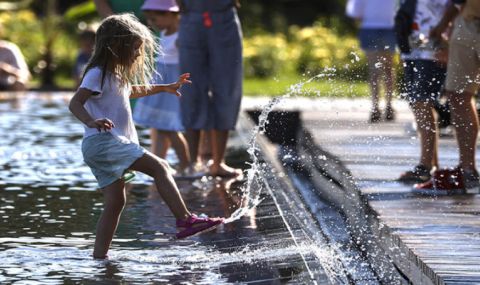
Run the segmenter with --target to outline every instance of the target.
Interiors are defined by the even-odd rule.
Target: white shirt
[[[172,34],[166,36],[164,32],[162,32],[160,41],[162,47],[163,53],[157,60],[165,64],[178,64],[179,62],[179,54],[177,44],[178,33],[176,32]]]
[[[397,7],[396,0],[348,0],[346,10],[347,15],[353,18],[361,19],[361,28],[393,28],[394,24],[394,17]]]
[[[450,0],[417,0],[417,4],[414,19],[414,26],[419,28],[412,31],[411,38],[417,40],[422,39],[426,43],[422,46],[428,46],[427,42],[429,41],[428,37],[431,29],[437,25],[441,19]],[[416,47],[411,44],[412,49],[409,54],[402,54],[402,59],[413,60],[419,59],[426,60],[435,60],[435,51],[431,48]]]
[[[131,91],[130,86],[121,87],[118,79],[110,72],[106,73],[103,85],[101,85],[102,77],[102,69],[95,67],[89,70],[85,75],[79,88],[84,88],[94,92],[98,92],[99,94],[91,97],[87,100],[84,106],[87,111],[93,119],[109,118],[116,126],[109,131],[121,140],[133,142],[139,144],[137,133],[133,121],[129,98]],[[100,133],[96,128],[89,128],[85,126],[84,138]]]

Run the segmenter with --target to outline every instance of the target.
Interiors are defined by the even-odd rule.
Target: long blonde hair
[[[107,71],[113,72],[120,82],[123,87],[132,84],[140,84],[149,87],[155,72],[155,59],[157,55],[161,53],[161,48],[152,32],[136,18],[133,14],[127,13],[109,16],[102,21],[97,31],[96,35],[94,51],[85,69],[85,73],[90,69],[94,67],[98,67],[102,69],[102,86],[104,81]],[[138,40],[142,43],[139,50],[139,56],[132,62],[135,52],[134,45]]]

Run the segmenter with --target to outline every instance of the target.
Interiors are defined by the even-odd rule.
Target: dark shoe
[[[395,113],[394,109],[390,106],[386,106],[388,107],[385,110],[385,120],[387,121],[391,121],[395,120]]]
[[[463,177],[463,171],[459,168],[455,168],[453,169],[443,169],[433,172],[432,177],[429,181],[422,183],[414,185],[413,191],[420,194],[437,195],[465,194],[466,190]]]
[[[398,177],[398,181],[405,183],[420,183],[428,181],[431,177],[431,169],[429,169],[425,166],[420,164],[413,168],[413,170],[407,171],[401,174],[399,178]]]
[[[372,110],[370,114],[369,122],[372,123],[376,123],[380,121],[381,119],[381,111],[377,108],[376,108]]]
[[[476,188],[477,191],[480,186],[479,174],[478,174],[477,170],[473,169],[473,170],[466,169],[462,169],[463,175],[464,185],[466,189],[472,189]]]

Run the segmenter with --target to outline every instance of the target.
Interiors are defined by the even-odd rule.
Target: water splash
[[[112,280],[121,280],[125,282],[144,282],[161,281],[165,283],[177,283],[174,281],[195,281],[195,284],[232,284],[222,274],[212,271],[211,268],[222,268],[228,272],[233,264],[247,264],[260,266],[266,262],[274,260],[281,263],[293,258],[300,252],[306,255],[315,256],[330,263],[335,253],[327,249],[318,247],[314,244],[304,243],[298,247],[281,243],[252,247],[247,245],[239,251],[225,252],[197,244],[185,250],[185,246],[175,246],[145,249],[130,248],[126,250],[114,248],[109,252],[110,259],[103,261],[91,259],[91,250],[72,246],[79,244],[66,240],[57,240],[57,247],[50,247],[48,243],[44,244],[38,240],[33,240],[27,244],[4,250],[0,252],[0,259],[4,262],[3,273],[0,277],[0,283],[13,283],[28,280],[33,284],[50,280],[52,284],[63,284],[62,280],[79,280],[105,283]],[[335,265],[331,264],[330,270],[334,271]]]
[[[258,119],[258,124],[253,130],[248,143],[248,147],[247,151],[251,159],[250,168],[246,171],[247,181],[241,189],[243,194],[240,207],[229,217],[225,220],[225,223],[229,223],[239,219],[257,206],[261,202],[260,195],[262,193],[263,183],[261,175],[266,165],[260,163],[257,154],[258,149],[257,140],[258,134],[264,134],[266,125],[269,123],[268,117],[269,113],[284,99],[293,96],[302,95],[304,86],[318,78],[325,77],[325,72],[314,76],[307,80],[292,85],[288,88],[288,92],[282,96],[273,98],[263,107]]]

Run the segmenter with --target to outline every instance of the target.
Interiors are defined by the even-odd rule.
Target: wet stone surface
[[[80,150],[82,127],[69,113],[66,107],[71,94],[47,94],[29,93],[24,96],[13,97],[5,95],[0,96],[0,184],[0,284],[11,284],[19,281],[42,284],[84,283],[131,284],[149,283],[216,284],[244,283],[267,284],[311,284],[304,262],[315,264],[309,246],[299,247],[293,240],[271,198],[266,193],[262,194],[263,201],[259,206],[240,219],[220,227],[216,230],[187,240],[176,241],[172,239],[175,230],[173,217],[152,186],[149,178],[141,175],[128,187],[128,201],[110,251],[108,262],[91,259],[95,225],[103,206],[102,194],[97,190],[94,178],[82,160]],[[238,181],[204,179],[195,181],[179,181],[179,186],[186,203],[193,212],[204,213],[214,216],[228,216],[238,208],[244,197]],[[144,130],[140,132],[142,145],[149,146],[148,132]],[[175,164],[174,153],[169,153],[169,161]],[[301,231],[293,227],[292,231]]]

